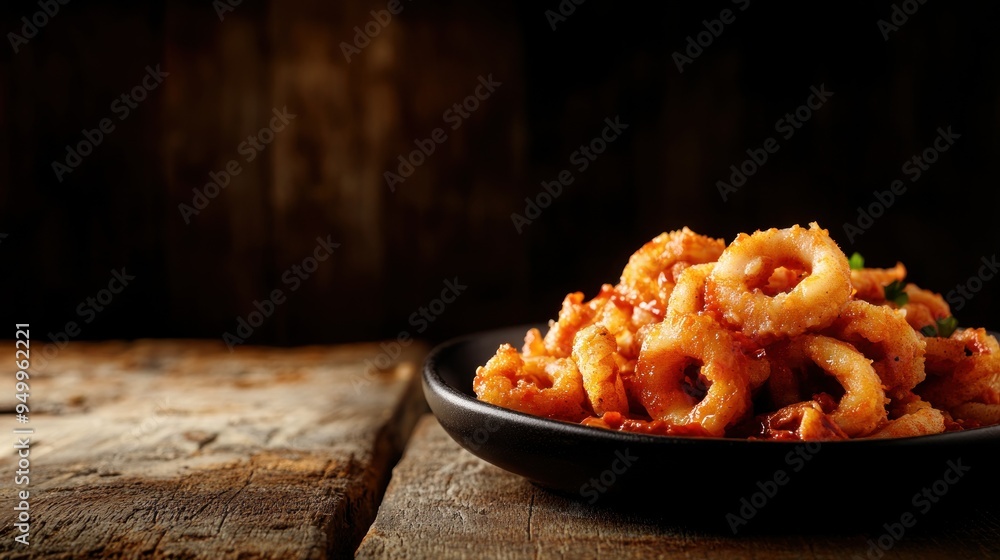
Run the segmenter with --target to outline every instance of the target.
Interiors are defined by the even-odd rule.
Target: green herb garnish
[[[892,302],[901,307],[907,304],[909,300],[908,294],[904,291],[902,283],[898,280],[895,280],[884,287],[884,291],[885,299]]]
[[[948,338],[957,330],[958,322],[954,316],[949,316],[944,318],[936,320],[936,325],[927,325],[921,328],[920,331],[925,337],[935,337]]]
[[[937,326],[938,336],[944,338],[948,338],[956,331],[958,324],[957,319],[953,316],[948,316],[948,317],[936,320]]]
[[[858,252],[854,252],[849,259],[849,265],[851,270],[859,270],[864,268],[864,259],[862,255]]]

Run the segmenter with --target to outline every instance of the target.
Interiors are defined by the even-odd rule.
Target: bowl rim
[[[786,448],[812,444],[827,446],[856,448],[934,445],[938,444],[957,445],[980,442],[985,439],[996,439],[1000,444],[1000,425],[989,426],[958,431],[898,438],[798,441],[772,440],[754,440],[743,438],[702,437],[662,435],[603,429],[570,422],[546,418],[508,409],[479,400],[459,390],[446,382],[439,372],[437,365],[445,352],[464,344],[522,329],[526,331],[540,324],[525,324],[480,331],[453,338],[438,345],[429,352],[422,367],[422,378],[425,397],[430,392],[453,408],[468,414],[495,419],[507,423],[519,424],[541,431],[549,430],[575,437],[592,438],[620,444],[653,445],[691,445],[732,447],[755,446],[770,446]],[[438,410],[436,399],[427,398],[430,408],[440,422],[443,411]]]

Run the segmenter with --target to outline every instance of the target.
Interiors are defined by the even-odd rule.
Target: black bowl
[[[587,502],[665,514],[677,522],[719,526],[737,532],[748,526],[837,524],[896,523],[947,512],[967,511],[996,502],[1000,488],[995,482],[1000,446],[1000,426],[910,438],[809,443],[713,438],[671,437],[611,431],[532,416],[478,401],[471,388],[477,366],[484,364],[504,341],[518,346],[530,325],[465,336],[435,348],[425,362],[422,381],[427,401],[444,429],[465,449],[487,461],[550,490]]]

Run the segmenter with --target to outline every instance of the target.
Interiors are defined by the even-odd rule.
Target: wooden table
[[[133,343],[72,343],[32,376],[30,423],[31,430],[30,547],[13,542],[18,532],[7,520],[0,530],[0,558],[317,558],[332,557],[387,558],[867,558],[869,535],[726,535],[678,529],[647,517],[598,508],[556,496],[475,457],[455,444],[426,411],[417,381],[424,348],[413,344],[392,361],[379,345],[367,344],[285,350],[242,347],[232,353],[214,342],[144,341]],[[912,531],[881,558],[1000,558],[1000,517],[995,510],[955,525]],[[7,452],[1,458],[3,519],[9,519],[15,503],[12,477],[17,457]],[[15,400],[0,394],[0,409],[12,410]]]

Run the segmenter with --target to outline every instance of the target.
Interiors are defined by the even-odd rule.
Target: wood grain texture
[[[849,534],[784,535],[780,534],[732,536],[671,527],[646,516],[599,508],[562,497],[537,488],[523,479],[484,462],[458,446],[429,415],[418,425],[404,456],[396,468],[377,517],[358,550],[356,558],[625,558],[816,559],[867,558],[869,535]],[[886,553],[882,559],[906,558],[934,559],[1000,557],[1000,519],[994,512],[961,524],[921,532],[920,524]]]
[[[31,545],[27,549],[14,543],[15,530],[8,521],[12,510],[14,458],[10,451],[0,455],[0,470],[3,474],[3,525],[0,529],[0,558],[53,557],[305,558],[344,557],[352,552],[372,520],[392,467],[424,406],[417,379],[424,348],[412,344],[390,366],[366,372],[366,363],[381,352],[376,344],[288,349],[239,348],[230,354],[220,342],[144,341],[132,343],[71,344],[31,378],[31,482]],[[0,411],[13,409],[12,394],[2,395]]]

